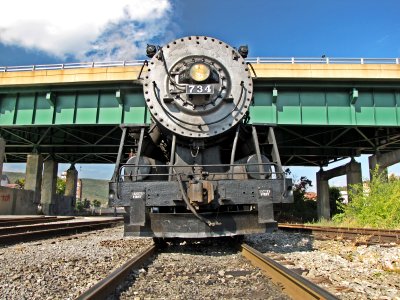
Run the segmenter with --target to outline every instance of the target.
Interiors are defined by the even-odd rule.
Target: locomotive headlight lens
[[[112,190],[110,190],[109,195],[109,200],[111,201],[115,200],[115,192]]]
[[[210,77],[211,71],[209,67],[206,64],[202,63],[195,63],[190,67],[189,74],[191,78],[192,79],[197,82],[202,82],[206,80]]]

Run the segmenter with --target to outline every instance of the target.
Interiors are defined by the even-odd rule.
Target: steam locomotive
[[[262,124],[249,124],[249,110],[253,100],[253,82],[249,67],[245,60],[248,50],[246,45],[236,49],[215,38],[203,36],[189,36],[171,42],[163,47],[147,45],[147,55],[151,58],[143,67],[140,76],[143,86],[144,100],[151,115],[151,125],[136,126],[125,124],[121,125],[122,137],[114,174],[109,186],[109,205],[114,206],[124,206],[126,210],[125,221],[125,235],[161,238],[201,238],[240,235],[265,232],[275,228],[274,205],[293,202],[292,180],[286,177],[281,165],[273,128]],[[125,162],[127,140],[134,146]]]

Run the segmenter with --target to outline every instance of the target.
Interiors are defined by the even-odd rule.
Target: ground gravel
[[[265,299],[290,299],[282,294],[281,290],[265,277],[261,271],[248,263],[232,245],[227,245],[216,241],[205,243],[176,245],[168,248],[161,252],[147,267],[132,273],[125,285],[119,289],[116,295],[109,299],[132,299],[136,300],[149,299]]]
[[[325,288],[341,299],[400,299],[400,245],[375,245],[371,246],[359,245],[350,241],[328,241],[314,240],[311,235],[289,232],[278,231],[270,234],[259,234],[246,237],[246,242],[260,251],[280,261],[285,265]]]
[[[123,238],[123,226],[105,229],[72,236],[19,244],[0,248],[0,299],[73,299],[112,271],[126,262],[128,258],[134,256],[153,243],[151,239]]]
[[[152,240],[144,238],[123,238],[123,226],[70,236],[14,245],[0,248],[0,299],[73,299],[115,269],[152,244]],[[260,271],[249,264],[233,246],[221,241],[214,240],[206,243],[183,243],[168,247],[143,269],[133,271],[128,280],[109,299],[287,299],[276,286],[269,282]],[[290,268],[327,289],[341,299],[400,299],[400,247],[396,245],[382,245],[366,246],[347,241],[319,241],[306,234],[279,231],[274,233],[246,236],[245,241],[260,251],[271,256]]]

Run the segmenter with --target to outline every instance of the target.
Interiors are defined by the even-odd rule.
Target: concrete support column
[[[76,195],[78,176],[78,172],[76,169],[74,164],[71,164],[71,166],[67,171],[66,177],[66,181],[65,196],[71,196],[73,199],[73,204],[75,204],[76,199]]]
[[[384,178],[388,178],[388,174],[387,167],[395,163],[400,161],[400,157],[399,157],[396,162],[396,157],[389,154],[391,154],[392,153],[387,153],[383,155],[381,155],[377,153],[378,154],[372,155],[368,158],[369,162],[370,178],[372,180],[374,170],[378,165],[378,173],[380,174],[384,173]],[[388,155],[393,157],[389,157],[395,162],[391,161],[388,161]]]
[[[25,179],[25,190],[30,190],[35,191],[35,198],[34,203],[40,203],[40,198],[42,178],[43,164],[43,159],[41,154],[36,153],[32,153],[27,156],[26,170]]]
[[[321,167],[321,170],[316,174],[317,186],[317,208],[318,218],[321,219],[330,219],[330,214],[329,193],[329,188],[328,179],[323,175],[325,175],[323,170]]]
[[[55,201],[56,187],[57,181],[58,163],[52,159],[49,159],[44,162],[43,177],[41,193],[41,202],[43,213],[47,215],[54,214],[57,212],[54,209]]]
[[[350,194],[352,189],[350,185],[358,184],[362,183],[362,178],[361,163],[359,163],[354,160],[353,160],[347,164],[346,167],[347,188],[347,189],[349,197],[349,202],[351,199]]]
[[[5,156],[5,144],[6,144],[4,139],[1,136],[0,138],[0,177],[1,179],[3,168],[3,164]]]

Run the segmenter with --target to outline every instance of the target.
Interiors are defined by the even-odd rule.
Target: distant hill
[[[82,183],[83,187],[82,192],[82,198],[84,199],[86,198],[91,201],[95,199],[99,200],[104,206],[108,203],[108,180],[90,179],[82,178]],[[25,178],[25,174],[16,172],[2,172],[7,175],[11,183],[13,183],[18,179]]]
[[[99,200],[103,205],[108,203],[108,180],[91,179],[83,178],[82,179],[82,187],[83,185],[82,193],[82,197],[83,199],[87,198],[88,200],[92,201],[95,199]]]
[[[25,178],[25,174],[24,173],[12,172],[3,172],[3,174],[7,175],[7,176],[9,179],[10,183],[15,183],[16,180],[21,178]]]

